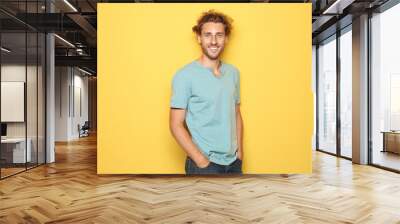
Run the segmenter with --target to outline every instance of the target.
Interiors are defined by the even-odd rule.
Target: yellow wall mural
[[[155,3],[123,4],[100,3],[98,9],[98,174],[175,174],[184,173],[185,152],[178,146],[169,129],[169,115],[172,78],[177,70],[200,56],[201,50],[191,29],[202,12],[212,9],[226,14],[233,18],[233,29],[222,59],[240,69],[241,101],[241,109],[244,125],[244,151],[243,172],[247,174],[286,173],[311,173],[312,156],[313,106],[311,64],[311,4],[222,3],[177,3],[159,4]]]

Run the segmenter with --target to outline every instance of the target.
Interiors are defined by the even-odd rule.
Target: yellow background
[[[171,93],[171,80],[177,69],[197,58],[201,51],[191,30],[201,13],[209,9],[220,11],[232,17],[234,28],[223,57],[225,61],[236,66],[241,71],[241,109],[244,122],[244,153],[243,172],[252,174],[271,173],[310,173],[312,158],[313,100],[311,84],[311,4],[220,3],[216,4],[183,3],[165,4],[150,3],[134,4],[98,4],[98,174],[167,174],[184,173],[185,154],[175,141],[169,131],[169,105]]]

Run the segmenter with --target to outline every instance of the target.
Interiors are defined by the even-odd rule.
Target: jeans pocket
[[[205,167],[201,168],[196,165],[197,168],[200,169],[206,169],[210,167],[211,167],[212,163],[211,160],[208,165]]]
[[[191,162],[189,158],[190,157],[187,157],[185,163],[185,172],[188,173],[191,171],[191,163],[190,165]]]

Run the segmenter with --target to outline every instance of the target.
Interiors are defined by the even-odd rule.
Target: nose
[[[211,42],[213,44],[217,43],[216,42],[216,36],[214,35],[212,35]]]

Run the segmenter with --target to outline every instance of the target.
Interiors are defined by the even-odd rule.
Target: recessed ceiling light
[[[92,76],[93,74],[89,72],[78,67],[77,66],[78,70],[79,70],[84,73],[89,75]]]
[[[53,35],[68,45],[74,48],[75,48],[75,45],[74,45],[70,42],[60,36],[56,34]]]
[[[344,9],[354,2],[356,0],[337,0],[331,4],[328,8],[324,10],[322,14],[342,14]]]
[[[78,10],[69,2],[67,1],[69,0],[64,0],[64,1],[74,12],[78,12]]]
[[[4,47],[1,47],[1,51],[3,51],[7,53],[10,53],[12,51]]]

